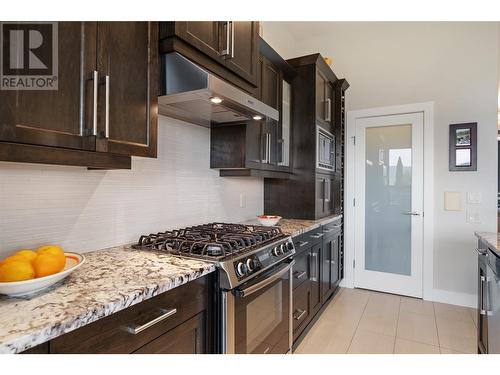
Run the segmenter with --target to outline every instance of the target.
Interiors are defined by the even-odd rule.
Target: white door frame
[[[354,288],[354,271],[353,267],[355,243],[355,211],[353,206],[355,195],[355,149],[354,140],[356,119],[370,117],[415,113],[423,113],[424,123],[423,129],[424,135],[424,159],[423,224],[423,300],[433,300],[433,250],[434,192],[434,141],[434,102],[425,102],[403,105],[373,108],[361,110],[347,111],[346,140],[345,138],[346,151],[344,200],[345,204],[344,210],[345,214],[344,225],[345,274],[341,286]]]

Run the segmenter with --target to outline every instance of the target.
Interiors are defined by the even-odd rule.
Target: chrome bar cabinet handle
[[[327,121],[331,121],[331,99],[329,98],[327,98],[325,102],[326,106],[326,111],[325,120]]]
[[[302,319],[307,312],[308,311],[304,310],[297,309],[294,314],[294,318],[295,320],[299,320]],[[295,314],[299,313],[298,314],[298,315]]]
[[[110,78],[109,74],[104,76],[105,82],[105,138],[109,138],[109,110],[110,90]]]
[[[97,134],[97,127],[98,115],[97,111],[98,103],[98,70],[93,70],[91,79],[93,82],[93,110],[92,117],[93,131],[92,135],[96,136]]]
[[[296,279],[300,279],[306,275],[308,273],[305,271],[303,271],[299,273],[295,276]]]
[[[480,294],[479,299],[480,297],[480,304],[479,302],[480,308],[479,312],[481,316],[482,315],[487,315],[487,312],[485,308],[484,307],[484,301],[483,297],[484,293],[484,283],[486,282],[486,278],[483,276],[481,276],[480,279]]]
[[[159,309],[161,313],[159,316],[144,324],[140,325],[130,325],[126,327],[126,330],[130,333],[136,335],[158,323],[172,316],[177,313],[177,309],[175,308],[174,308],[166,310],[167,309]]]
[[[221,53],[222,56],[226,56],[230,54],[230,42],[231,36],[230,25],[230,21],[227,21],[225,22],[226,26],[226,45],[225,49],[222,50]]]

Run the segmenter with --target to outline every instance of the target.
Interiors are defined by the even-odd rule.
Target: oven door
[[[278,266],[233,290],[223,292],[223,307],[225,314],[223,329],[223,352],[241,354],[284,354],[290,351],[292,344],[292,322],[291,309],[292,295],[291,277],[294,261],[282,263]]]

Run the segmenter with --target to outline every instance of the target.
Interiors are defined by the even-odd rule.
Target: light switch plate
[[[446,191],[448,192],[444,192],[444,209],[448,211],[461,211],[462,209],[462,204],[461,193],[459,192],[454,192]]]
[[[475,192],[468,192],[467,195],[467,200],[468,204],[480,204],[482,200],[482,196],[481,193]]]
[[[481,218],[479,210],[475,207],[468,207],[467,210],[466,220],[468,223],[472,223],[477,224],[481,223]]]
[[[240,192],[240,208],[245,208],[246,206],[246,193],[242,192],[241,194]]]

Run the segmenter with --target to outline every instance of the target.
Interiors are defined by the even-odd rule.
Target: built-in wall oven
[[[317,151],[316,164],[317,168],[329,171],[333,171],[335,168],[335,139],[334,135],[329,132],[321,127],[322,126],[317,125],[317,141],[316,139],[317,147]]]
[[[293,343],[292,328],[292,287],[291,283],[294,260],[287,260],[234,289],[222,291],[222,312],[223,318],[222,337],[222,353],[235,354],[249,353],[256,354],[282,354],[290,352]]]

